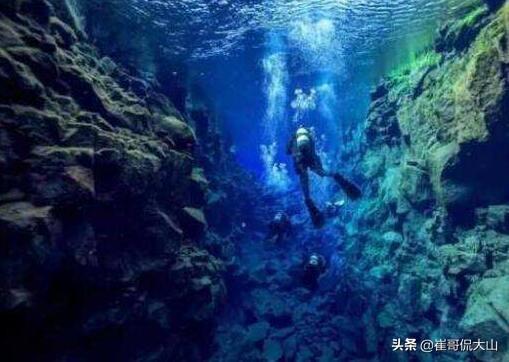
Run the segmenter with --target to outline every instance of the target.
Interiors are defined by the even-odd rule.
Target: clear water
[[[427,239],[428,233],[442,234],[445,224],[437,210],[412,210],[408,219],[391,220],[392,214],[377,207],[386,201],[385,196],[374,202],[351,202],[337,184],[311,174],[311,197],[326,216],[323,228],[314,228],[289,156],[285,152],[287,141],[298,126],[304,125],[314,132],[318,154],[326,169],[339,171],[350,177],[354,161],[343,156],[360,145],[372,89],[384,76],[415,60],[419,53],[431,47],[438,27],[457,12],[460,4],[468,0],[62,0],[74,27],[98,45],[100,51],[147,78],[159,82],[163,92],[177,99],[185,93],[184,112],[203,102],[211,111],[210,123],[217,124],[219,141],[231,140],[230,150],[242,166],[254,173],[261,185],[239,185],[247,179],[231,162],[217,162],[222,168],[214,171],[214,161],[201,163],[210,181],[209,205],[203,207],[208,218],[214,211],[228,216],[209,222],[209,231],[197,244],[222,258],[227,266],[224,276],[228,289],[227,301],[216,311],[213,340],[210,361],[261,360],[243,356],[252,352],[262,353],[261,343],[245,352],[241,345],[253,324],[269,321],[271,325],[270,339],[280,333],[290,333],[299,346],[321,349],[335,340],[345,340],[345,349],[360,350],[350,355],[364,356],[362,333],[371,332],[355,321],[361,315],[366,318],[380,318],[370,306],[381,305],[382,294],[390,300],[395,294],[414,296],[412,269],[393,291],[377,286],[383,278],[393,278],[392,272],[356,265],[347,265],[346,257],[354,252],[345,249],[352,244],[366,242],[365,254],[379,252],[376,245],[370,250],[372,240],[393,245],[401,238],[409,239],[404,252],[395,251],[395,266],[399,257],[412,257],[414,245],[436,252],[438,245]],[[316,288],[304,288],[301,278],[304,262],[312,252],[322,254],[327,266]],[[281,243],[268,243],[267,225],[281,209],[289,214],[294,233]],[[418,316],[428,324],[440,324],[439,333],[448,328],[449,306],[446,302],[439,321],[434,319],[442,309]],[[386,177],[378,181],[380,189],[404,174],[390,165]],[[375,220],[356,218],[365,213],[389,220],[380,231],[371,223]],[[156,218],[151,211],[160,205],[140,210],[141,218]],[[414,222],[423,228],[415,230],[394,224]],[[182,337],[195,338],[194,325],[182,333]],[[411,237],[422,232],[428,245],[417,245],[422,240]],[[160,302],[149,305],[157,320]],[[168,215],[158,208],[156,213],[173,226]],[[356,282],[368,291],[355,295]],[[199,141],[210,142],[215,150],[218,143],[205,137]],[[75,234],[66,223],[62,233]],[[429,273],[430,286],[439,279]],[[106,333],[123,334],[116,327]],[[153,282],[150,275],[140,284]],[[328,201],[340,205],[334,211]],[[372,239],[363,234],[371,231],[375,234]],[[440,274],[442,265],[430,272]],[[378,185],[369,185],[368,195]],[[162,327],[167,317],[161,312]],[[171,212],[181,206],[171,204]],[[87,234],[92,226],[84,223]],[[318,355],[327,356],[325,347]],[[391,200],[387,210],[397,204]],[[201,360],[195,356],[188,356],[189,360]],[[145,294],[138,301],[145,304]]]
[[[150,52],[162,52],[168,59],[168,67],[174,70],[175,78],[185,72],[184,82],[200,89],[213,107],[235,142],[238,159],[249,168],[258,172],[267,172],[271,167],[263,157],[260,146],[276,144],[277,151],[270,163],[288,163],[282,152],[282,146],[286,141],[288,129],[300,121],[315,127],[319,136],[325,135],[325,146],[336,153],[340,132],[350,125],[361,122],[366,113],[370,88],[385,74],[399,65],[409,61],[420,51],[431,44],[437,26],[455,12],[460,0],[268,0],[264,1],[200,0],[158,1],[140,0],[109,0],[107,11],[124,18],[129,25],[123,31],[158,38],[153,47],[148,49],[145,40],[138,52],[144,54],[138,68],[144,68],[149,73],[159,66],[152,58]],[[307,97],[314,90],[314,104],[307,108],[295,93],[299,88]],[[104,10],[104,1],[92,0],[85,5],[97,11]]]
[[[339,285],[344,271],[343,238],[347,231],[339,222],[329,224],[319,232],[311,228],[290,160],[284,151],[291,132],[301,124],[313,128],[320,156],[326,168],[345,170],[351,165],[338,163],[346,142],[353,148],[361,140],[359,130],[366,116],[370,101],[370,91],[384,75],[412,61],[421,51],[431,46],[438,26],[455,13],[461,0],[246,0],[182,0],[172,1],[124,0],[108,1],[106,6],[99,0],[79,3],[88,13],[88,31],[99,37],[102,27],[94,26],[91,14],[112,12],[127,42],[120,47],[133,46],[135,67],[149,77],[156,73],[170,74],[166,82],[181,84],[207,103],[217,117],[222,134],[234,141],[232,150],[241,164],[258,175],[268,191],[277,195],[273,209],[290,210],[299,233],[284,247],[266,251],[262,235],[244,235],[238,242],[235,258],[252,274],[258,273],[260,261],[275,260],[278,269],[290,270],[300,263],[302,255],[314,251],[325,255],[329,264],[329,270],[321,285],[321,293],[307,304],[275,285],[271,285],[271,290],[260,288],[243,295],[234,284],[230,297],[247,305],[272,298],[273,303],[288,303],[292,308],[307,308],[313,316],[321,301],[336,299],[326,295]],[[215,360],[224,361],[223,357],[234,358],[233,347],[221,343],[230,339],[230,327],[242,325],[243,311],[232,303],[219,323],[218,339],[220,347]],[[312,196],[321,209],[327,201],[341,201],[342,194],[335,193],[330,181],[312,176]],[[345,215],[355,211],[355,205],[349,204],[341,212]],[[321,328],[320,324],[311,320],[311,330]],[[327,344],[325,338],[318,343]]]

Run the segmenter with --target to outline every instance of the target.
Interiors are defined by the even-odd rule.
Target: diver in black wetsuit
[[[269,224],[269,229],[268,234],[266,238],[267,241],[273,241],[278,244],[286,238],[290,236],[292,229],[292,224],[289,216],[285,212],[279,211],[274,217]]]
[[[325,272],[326,268],[326,263],[325,258],[321,255],[317,253],[311,253],[307,259],[304,264],[302,274],[302,281],[304,285],[308,288],[312,290],[316,289],[318,286],[318,280],[321,275]]]
[[[302,126],[297,129],[295,134],[290,140],[287,147],[287,154],[291,155],[293,159],[296,172],[299,176],[302,189],[306,205],[310,214],[312,221],[316,228],[321,228],[326,220],[320,211],[315,205],[310,196],[308,168],[321,177],[331,177],[337,182],[349,198],[354,199],[358,199],[361,195],[360,189],[355,185],[344,178],[341,174],[324,170],[320,159],[316,153],[315,143],[310,131],[306,128]]]

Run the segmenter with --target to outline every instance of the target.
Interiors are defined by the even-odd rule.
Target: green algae
[[[424,68],[433,66],[439,64],[442,59],[442,54],[437,53],[432,50],[426,50],[414,56],[412,60],[408,63],[402,65],[389,73],[388,78],[394,81],[403,81],[408,78],[409,75]]]

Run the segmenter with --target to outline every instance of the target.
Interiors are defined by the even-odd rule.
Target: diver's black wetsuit
[[[289,237],[292,231],[292,225],[291,221],[289,217],[286,213],[279,213],[269,224],[269,230],[267,235],[266,240],[275,240],[275,242],[279,244],[281,242],[286,238]]]
[[[303,269],[301,278],[304,286],[311,290],[314,290],[318,288],[318,280],[321,275],[325,272],[326,268],[326,264],[325,259],[322,255],[316,254],[312,254],[308,260],[305,264]],[[315,257],[317,262],[314,264],[310,263],[312,257]]]
[[[356,199],[361,196],[361,192],[359,188],[347,180],[338,173],[327,171],[325,170],[319,157],[316,153],[315,143],[313,138],[308,130],[304,128],[300,128],[294,136],[289,141],[287,147],[287,154],[291,155],[294,161],[295,170],[299,177],[306,205],[310,213],[313,223],[317,227],[321,227],[324,222],[324,217],[311,199],[310,193],[308,169],[322,177],[331,177],[337,182],[351,199]],[[297,141],[298,137],[297,133],[302,130],[301,136],[307,138],[307,141],[300,148]]]
[[[313,223],[316,227],[320,227],[324,222],[324,218],[312,200],[310,195],[309,178],[308,169],[322,177],[333,177],[333,174],[324,170],[322,163],[316,152],[314,140],[309,133],[308,135],[309,141],[305,147],[299,147],[297,144],[297,135],[294,135],[290,140],[287,147],[287,153],[293,157],[295,170],[299,177],[302,190],[306,205],[310,213]]]
[[[310,199],[309,179],[308,170],[309,169],[321,177],[334,177],[333,173],[325,171],[321,161],[316,152],[314,140],[310,136],[309,144],[306,148],[302,149],[299,148],[296,143],[296,137],[294,136],[289,142],[287,148],[287,153],[293,157],[295,170],[299,177],[303,193],[306,200]]]

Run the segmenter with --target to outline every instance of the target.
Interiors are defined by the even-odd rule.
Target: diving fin
[[[340,186],[345,193],[350,199],[355,200],[359,199],[362,195],[362,192],[359,187],[345,178],[340,174],[336,172],[333,176],[334,179]]]
[[[314,204],[311,200],[306,200],[306,205],[308,209],[314,227],[318,229],[324,226],[325,222],[325,218],[323,214],[321,212]]]

